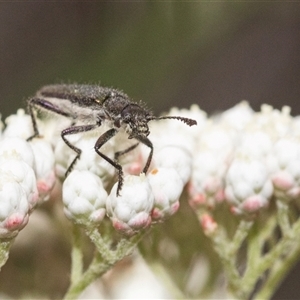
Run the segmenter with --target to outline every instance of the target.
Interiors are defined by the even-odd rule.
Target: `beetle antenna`
[[[179,120],[183,122],[189,126],[197,125],[197,121],[192,119],[176,116],[163,116],[161,117],[154,117],[150,120],[154,120],[171,119],[175,119]]]

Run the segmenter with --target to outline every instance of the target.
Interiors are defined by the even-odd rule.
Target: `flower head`
[[[148,175],[149,182],[151,186],[154,197],[154,207],[152,213],[152,218],[155,220],[162,220],[174,214],[178,209],[180,205],[179,202],[179,198],[183,190],[184,184],[176,170],[172,168],[166,168],[160,167],[152,170]]]
[[[275,196],[282,200],[291,200],[300,198],[300,140],[297,138],[286,137],[278,140],[275,144],[273,148],[270,156],[268,162],[271,173],[271,177],[274,187],[274,192]]]
[[[231,164],[226,175],[226,181],[225,196],[227,201],[229,202],[234,213],[254,213],[264,207],[268,206],[270,200],[273,193],[273,186],[266,166],[258,160],[243,158],[236,158]]]
[[[128,235],[132,235],[139,230],[148,227],[151,223],[151,214],[154,203],[154,196],[149,182],[147,178],[143,173],[140,176],[128,175],[124,177],[124,184],[120,196],[116,196],[117,184],[114,185],[108,198],[106,204],[107,213],[113,223],[113,226],[118,230]]]
[[[104,218],[106,210],[105,210],[107,194],[99,177],[89,171],[85,171],[73,170],[63,183],[63,196],[64,210],[66,215],[69,219],[73,219],[76,223],[93,226],[99,224]]]

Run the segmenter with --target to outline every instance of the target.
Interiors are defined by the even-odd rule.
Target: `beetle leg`
[[[35,133],[26,140],[29,141],[38,136],[39,136],[39,133],[37,125],[36,118],[34,114],[33,108],[37,106],[38,106],[44,109],[66,117],[73,118],[73,116],[59,109],[60,108],[56,106],[50,102],[44,99],[38,98],[33,98],[28,100],[28,110],[30,114],[32,122],[34,132]]]
[[[118,160],[119,157],[135,149],[139,144],[140,143],[137,143],[133,145],[124,150],[116,152],[115,155],[115,160]]]
[[[67,140],[65,136],[67,135],[76,134],[82,132],[86,132],[94,129],[100,125],[97,124],[90,124],[92,125],[87,125],[73,126],[65,129],[61,132],[61,136],[64,141],[71,149],[77,153],[76,157],[75,158],[70,165],[67,170],[65,176],[67,177],[68,175],[72,170],[76,162],[80,157],[82,150],[76,147]]]
[[[117,130],[113,128],[107,131],[98,138],[94,147],[95,150],[98,154],[115,168],[117,169],[118,173],[118,177],[117,196],[121,195],[120,194],[120,193],[123,183],[123,173],[122,166],[108,157],[104,154],[99,151],[100,148],[110,139],[117,134]]]
[[[153,153],[153,145],[151,141],[146,137],[144,136],[140,136],[138,135],[133,137],[136,139],[138,139],[137,140],[150,148],[150,152],[145,166],[143,170],[143,173],[147,174],[146,173],[148,170],[152,159]]]

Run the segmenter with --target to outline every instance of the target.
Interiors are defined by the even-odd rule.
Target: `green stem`
[[[12,240],[4,240],[0,241],[0,271],[2,267],[5,264],[8,259],[9,255],[9,251],[10,247],[12,244]]]
[[[237,229],[230,246],[232,254],[232,255],[236,255],[242,244],[248,235],[250,230],[251,229],[253,225],[253,221],[248,221],[242,220],[239,224]]]
[[[290,229],[291,228],[289,220],[289,210],[288,203],[284,201],[278,199],[276,200],[277,210],[277,216],[279,225],[282,232],[282,235],[285,235],[291,232]]]
[[[97,228],[93,228],[92,230],[88,231],[86,231],[87,234],[95,246],[96,246],[98,253],[100,253],[104,260],[108,262],[113,262],[114,260],[114,251],[111,250],[106,240],[99,232]]]
[[[229,287],[233,294],[236,294],[239,290],[241,287],[241,283],[240,274],[239,274],[235,264],[235,258],[232,254],[232,252],[236,247],[235,245],[233,248],[230,242],[226,236],[225,232],[219,228],[215,234],[209,237],[212,239],[213,245],[213,246],[215,250],[219,256],[224,267],[224,269],[227,275]],[[239,240],[239,238],[236,239]]]
[[[83,263],[82,244],[82,240],[81,231],[79,226],[75,224],[73,224],[73,233],[72,231],[73,237],[73,244],[71,256],[71,284],[75,282],[81,277],[83,269]]]
[[[262,256],[261,258],[262,253],[262,249],[265,242],[272,234],[276,225],[276,220],[275,216],[269,219],[263,228],[259,226],[254,227],[249,236],[248,242],[247,257],[247,267],[244,274],[242,281],[243,285],[244,294],[249,296],[253,290],[256,283],[259,278],[266,269],[269,268],[269,264],[264,263]]]
[[[77,281],[72,281],[68,291],[66,294],[64,299],[77,299],[78,297],[84,290],[87,287],[95,280],[100,277],[112,267],[116,263],[131,253],[136,246],[139,241],[143,236],[144,232],[142,231],[130,238],[124,238],[120,240],[115,250],[111,250],[105,240],[96,228],[86,232],[96,247],[97,251],[95,254],[94,258],[87,270],[78,278],[78,271],[74,269],[72,278],[77,278]],[[74,249],[74,256],[77,260],[81,255]]]
[[[276,289],[280,281],[284,280],[283,279],[291,268],[299,258],[300,254],[300,245],[297,240],[300,233],[300,220],[298,220],[293,226],[290,230],[290,233],[284,236],[282,239],[268,255],[266,255],[265,262],[269,264],[270,269],[270,273],[266,281],[257,295],[255,299],[269,299],[272,295]]]
[[[70,285],[69,289],[64,298],[66,300],[77,299],[82,292],[95,280],[99,277],[103,275],[111,266],[110,264],[102,262],[102,258],[100,254],[96,253],[94,258],[89,267],[76,282],[74,282]]]

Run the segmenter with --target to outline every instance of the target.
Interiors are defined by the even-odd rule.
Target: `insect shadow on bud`
[[[26,140],[29,141],[36,137],[40,137],[37,125],[34,109],[42,109],[68,118],[72,121],[72,125],[61,132],[61,136],[64,141],[72,150],[76,152],[76,156],[68,168],[65,175],[68,176],[77,161],[80,157],[82,150],[73,145],[67,138],[68,135],[76,134],[93,130],[99,127],[105,122],[110,129],[101,135],[97,140],[94,147],[97,154],[115,167],[118,173],[118,179],[117,196],[119,196],[123,183],[123,173],[122,166],[117,162],[118,157],[131,151],[141,143],[150,148],[150,152],[144,168],[143,173],[147,172],[151,162],[153,154],[153,145],[147,136],[150,134],[148,122],[153,120],[172,119],[176,119],[183,122],[189,126],[198,124],[195,120],[178,116],[165,116],[157,117],[153,116],[149,110],[134,102],[124,93],[116,89],[94,85],[64,84],[43,86],[36,94],[36,96],[28,100],[28,110],[30,114],[33,126],[34,134]],[[122,151],[116,152],[114,160],[108,157],[99,150],[109,140],[116,135],[122,127],[128,135],[128,138],[137,140],[137,143]]]

